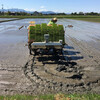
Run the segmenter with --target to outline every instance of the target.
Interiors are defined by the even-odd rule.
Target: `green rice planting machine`
[[[38,24],[35,25],[34,23],[36,22],[29,22],[31,23],[28,28],[28,47],[31,55],[33,51],[35,55],[40,54],[53,54],[62,53],[62,49],[65,43],[64,33],[64,29],[63,25],[59,25],[55,24],[51,25],[47,25],[46,23]]]

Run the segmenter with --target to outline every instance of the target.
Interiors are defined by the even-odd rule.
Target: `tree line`
[[[73,15],[100,15],[100,13],[94,12],[89,12],[85,13],[81,12],[78,13],[76,12],[70,14]]]
[[[85,13],[81,12],[77,13],[78,12],[74,12],[70,14],[62,13],[56,13],[44,14],[40,12],[34,11],[36,12],[31,13],[25,12],[10,12],[12,11],[5,12],[1,12],[0,10],[0,15],[5,15],[6,17],[6,15],[19,16],[36,16],[49,15],[95,15],[100,16],[100,13],[94,12],[89,12]]]

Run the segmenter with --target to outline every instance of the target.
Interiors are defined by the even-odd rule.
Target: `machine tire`
[[[32,55],[31,43],[29,43],[28,46],[29,50],[29,54]]]

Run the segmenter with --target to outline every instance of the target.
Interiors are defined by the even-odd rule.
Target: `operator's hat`
[[[35,21],[31,21],[28,23],[32,24],[35,24]]]
[[[57,21],[57,18],[53,18],[54,21]]]

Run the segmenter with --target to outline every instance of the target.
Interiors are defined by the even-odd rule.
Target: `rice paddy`
[[[67,18],[67,19],[83,20],[83,21],[97,22],[100,23],[100,16],[96,16],[95,15],[93,16],[93,15],[42,15],[42,16],[0,16],[0,18],[20,18],[20,19],[24,19],[24,18],[54,18],[54,17],[57,17],[57,18]],[[5,22],[10,20],[2,21],[2,22]],[[0,22],[1,22],[1,21]]]

